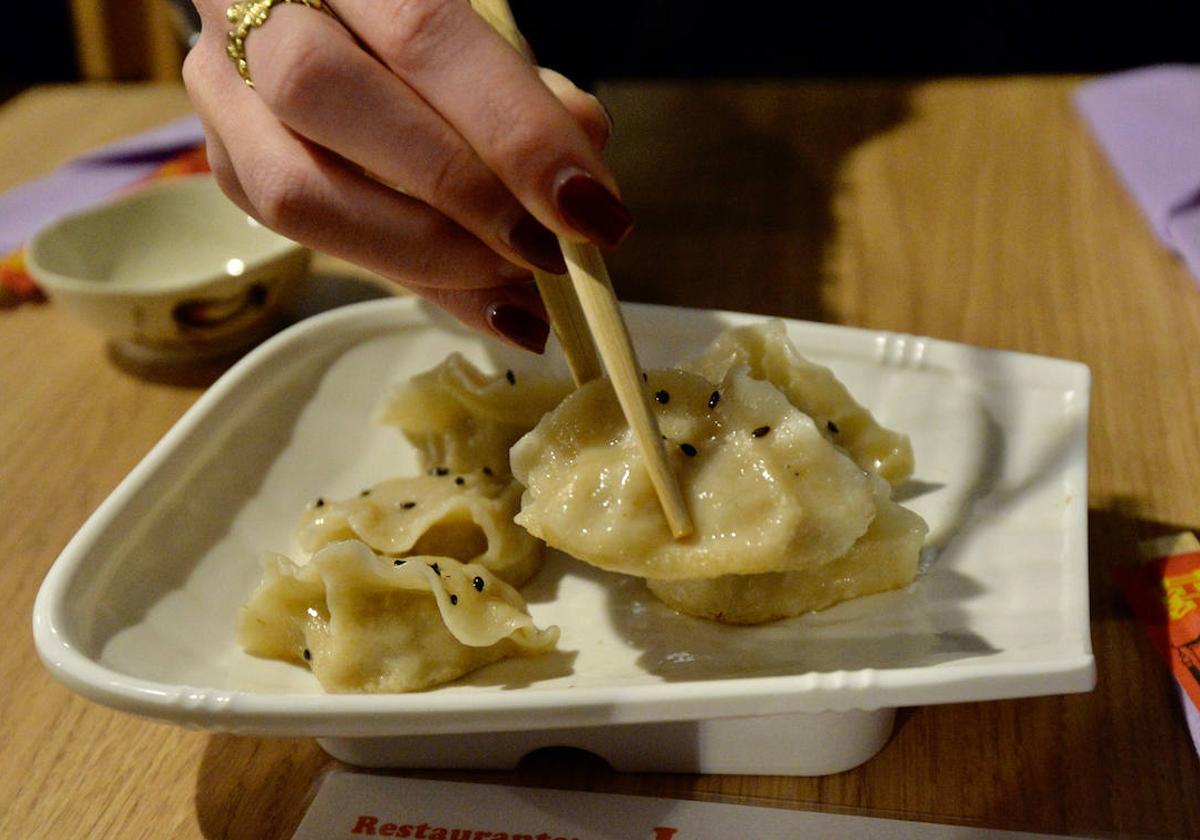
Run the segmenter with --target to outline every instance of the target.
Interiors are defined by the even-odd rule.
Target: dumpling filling
[[[266,558],[264,579],[239,616],[238,639],[248,653],[308,666],[327,692],[402,692],[420,690],[444,683],[503,658],[541,654],[556,646],[558,627],[536,628],[519,593],[482,566],[443,557],[419,556],[393,560],[378,557],[366,544],[354,540],[329,543],[301,567],[279,554]]]

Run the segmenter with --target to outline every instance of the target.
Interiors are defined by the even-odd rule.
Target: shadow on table
[[[709,308],[723,308],[817,321],[831,320],[822,300],[822,284],[830,279],[828,263],[835,232],[834,200],[847,161],[856,147],[904,122],[909,112],[908,88],[894,82],[817,83],[805,82],[696,82],[607,84],[598,93],[614,114],[616,130],[606,155],[635,217],[636,229],[609,261],[614,284],[622,299]]]
[[[1194,791],[1200,784],[1200,773],[1174,679],[1113,582],[1113,570],[1117,565],[1137,561],[1140,541],[1179,532],[1200,530],[1200,518],[1188,523],[1165,523],[1141,517],[1136,499],[1113,497],[1092,505],[1088,512],[1089,544],[1089,607],[1098,681],[1092,692],[1010,701],[997,705],[996,718],[1023,736],[1017,750],[998,742],[973,758],[984,764],[1003,764],[1004,769],[995,786],[1000,795],[981,796],[975,819],[996,829],[1094,836],[1123,836],[1115,827],[1136,825],[1138,837],[1194,837],[1196,809],[1174,804],[1164,807],[1162,787],[1141,781],[1149,774],[1172,781],[1174,791]],[[1186,794],[1178,802],[1193,801]]]
[[[258,840],[285,840],[292,837],[328,772],[346,767],[324,753],[313,739],[265,739],[222,734],[209,737],[198,772],[194,800],[199,825],[205,838],[254,837]],[[438,770],[374,768],[362,771],[379,776],[393,776],[533,788],[645,794],[645,775],[615,772],[602,758],[583,750],[566,747],[551,747],[530,751],[513,770]],[[686,797],[691,788],[692,774],[654,774],[654,790],[660,794],[675,781],[679,797]],[[672,808],[670,801],[662,803],[665,810]]]
[[[1139,545],[1142,541],[1189,531],[1200,534],[1200,516],[1191,524],[1176,524],[1151,521],[1139,516],[1136,500],[1123,497],[1113,497],[1101,506],[1090,507],[1088,513],[1089,539],[1090,608],[1093,625],[1108,622],[1124,622],[1135,621],[1133,614],[1124,602],[1113,581],[1113,570],[1118,565],[1137,561],[1139,557]]]
[[[292,837],[327,771],[337,764],[311,739],[265,739],[219,734],[209,737],[197,776],[194,800],[200,829],[205,838],[253,837],[257,840],[285,840]]]

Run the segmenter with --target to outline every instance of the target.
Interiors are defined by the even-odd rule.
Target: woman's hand
[[[268,226],[304,244],[363,265],[437,303],[469,325],[540,352],[549,328],[528,270],[565,271],[555,235],[614,247],[632,227],[630,216],[599,153],[610,129],[601,104],[556,73],[535,69],[484,22],[465,0],[334,0],[337,19],[296,2],[276,3],[265,23],[247,35],[244,48],[255,88],[246,86],[227,54],[226,0],[194,0],[203,21],[202,36],[185,61],[184,80],[207,135],[209,159],[220,186],[235,203]]]

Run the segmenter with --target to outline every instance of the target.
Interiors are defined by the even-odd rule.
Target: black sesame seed
[[[403,559],[397,559],[395,560],[394,561],[394,566],[400,566],[405,564],[407,560]]]
[[[458,602],[458,596],[455,594],[451,594],[449,600],[452,605],[456,605]]]
[[[709,398],[707,405],[710,410],[716,407],[720,400],[720,395],[719,391],[713,391]]]
[[[414,508],[416,505],[416,501],[406,501],[401,504],[401,509],[408,510]]]
[[[306,648],[303,651],[303,658],[307,661],[311,661],[312,655],[310,649]]]
[[[473,579],[473,585],[477,592],[481,592],[483,591],[485,584],[484,579],[480,576],[475,576]]]
[[[491,468],[485,465],[482,469],[483,473],[488,476],[492,476],[493,472]]]
[[[324,499],[322,497],[318,497],[315,501],[314,506],[318,508],[323,507],[325,503]]]
[[[766,436],[770,431],[772,427],[765,425],[757,428],[752,431],[752,436],[756,438],[760,438]]]
[[[655,399],[661,404],[667,404],[670,399],[669,393],[665,390],[660,390],[655,393]]]
[[[648,382],[648,376],[646,372],[642,372],[641,376],[643,381],[644,382]]]
[[[839,429],[838,425],[831,420],[829,420],[826,425],[828,430],[833,434],[838,434],[840,430]]]
[[[516,385],[516,380],[514,372],[510,369],[507,369],[505,375],[507,381],[512,385]]]
[[[685,455],[689,457],[694,457],[697,455],[697,451],[695,447],[689,443],[681,443],[680,448]]]
[[[431,569],[435,572],[436,575],[440,576],[440,569],[438,563],[434,563],[430,564]]]
[[[445,467],[437,467],[435,470],[435,474],[438,476],[445,476],[449,474],[449,469]]]
[[[457,476],[455,479],[455,484],[460,486],[465,483],[465,479],[461,476]]]
[[[361,496],[359,497],[365,497],[370,495],[371,491],[372,490],[368,488],[361,491],[359,495]]]

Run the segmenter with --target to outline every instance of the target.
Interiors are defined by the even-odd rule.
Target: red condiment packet
[[[40,290],[26,271],[24,259],[24,248],[18,248],[9,254],[0,256],[0,303],[40,300],[43,296]]]
[[[1147,559],[1139,563],[1118,566],[1114,571],[1115,582],[1148,634],[1155,647],[1163,657],[1195,709],[1200,710],[1200,544],[1193,535],[1188,534],[1175,539],[1174,544],[1166,547],[1159,541],[1144,545],[1142,549]]]

